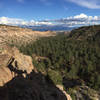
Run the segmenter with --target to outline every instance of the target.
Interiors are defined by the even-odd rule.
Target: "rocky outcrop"
[[[33,65],[32,66],[32,61],[31,57],[24,55],[21,53],[20,53],[18,49],[14,47],[15,48],[7,47],[9,46],[5,46],[0,49],[0,100],[67,100],[67,98],[63,91],[56,87],[55,85],[49,77],[45,76],[37,71]]]
[[[31,70],[35,70],[33,64],[32,66],[32,61],[31,57],[24,55],[21,53],[20,53],[18,49],[14,47],[15,48],[7,47],[9,46],[5,46],[1,48],[0,57],[0,86],[2,86],[13,78],[19,74],[23,74],[21,75],[26,76],[26,74],[29,74],[33,71]]]

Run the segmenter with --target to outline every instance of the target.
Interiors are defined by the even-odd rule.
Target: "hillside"
[[[90,38],[95,39],[100,38],[100,25],[93,25],[95,26],[91,26],[81,27],[77,29],[75,29],[71,31],[70,38],[81,40],[84,39],[92,39]]]
[[[67,100],[65,99],[72,100],[85,100],[99,100],[100,98],[100,38],[99,40],[100,34],[100,27],[99,25],[97,26],[93,26],[81,27],[72,31],[68,33],[62,34],[58,32],[59,34],[55,36],[53,32],[43,32],[33,31],[29,29],[25,29],[17,27],[7,26],[0,26],[1,28],[1,37],[0,39],[4,40],[4,45],[3,42],[1,47],[0,45],[0,87],[0,100],[57,100]],[[9,42],[11,38],[11,41],[13,38],[13,42]],[[31,39],[32,37],[32,41],[28,42],[30,40],[27,39]],[[33,39],[37,33],[38,35]],[[10,46],[6,46],[7,43]],[[15,40],[18,39],[17,43]],[[4,94],[5,91],[6,97]],[[12,46],[17,46],[15,47]]]
[[[48,31],[44,32],[34,31],[30,29],[17,27],[18,26],[10,26],[4,25],[0,25],[0,44],[11,44],[18,45],[16,44],[20,45],[25,44],[23,45],[30,43],[31,41],[35,41],[35,40],[39,38],[37,37],[42,37],[55,36],[56,34],[56,32],[52,32]]]
[[[73,99],[74,100],[79,100],[77,99],[84,100],[99,100],[100,98],[100,54],[100,38],[99,40],[100,32],[100,26],[91,26],[87,27],[83,27],[73,30],[69,35],[69,36],[62,34],[58,35],[54,37],[41,38],[35,42],[31,42],[29,45],[25,46],[24,45],[20,48],[19,49],[25,54],[29,55],[33,57],[33,62],[37,69],[37,70],[46,75],[50,75],[49,76],[56,85],[60,84],[64,86],[67,92],[69,92]],[[34,57],[39,58],[38,60],[36,59],[34,59]],[[92,90],[92,94],[91,92]]]

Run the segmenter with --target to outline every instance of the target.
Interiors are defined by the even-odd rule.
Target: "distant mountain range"
[[[77,28],[75,27],[70,27],[62,25],[58,25],[54,26],[56,25],[52,26],[54,25],[48,25],[47,27],[47,25],[33,26],[24,26],[26,25],[20,27],[29,28],[36,31],[72,31],[70,30]]]

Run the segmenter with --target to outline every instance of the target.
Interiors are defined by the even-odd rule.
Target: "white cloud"
[[[0,17],[0,24],[18,24],[23,21],[20,19],[18,19],[14,18],[16,19],[12,18],[4,17]]]
[[[82,14],[74,16],[73,18],[79,19],[80,18],[88,18],[88,16],[86,14],[82,13]]]
[[[71,2],[72,2],[80,6],[81,6],[91,9],[100,9],[100,0],[65,0]]]
[[[98,16],[89,16],[83,13],[82,14],[74,16],[71,16],[66,18],[53,20],[48,20],[48,23],[50,21],[54,23],[56,24],[54,25],[59,25],[70,26],[68,27],[73,26],[82,26],[89,25],[93,25],[97,24],[95,25],[100,24],[100,17]]]
[[[4,17],[0,17],[0,24],[13,25],[30,25],[34,26],[39,25],[52,25],[52,23],[50,22],[42,22],[44,21],[40,22],[32,20],[30,21],[26,21],[22,19],[12,18]]]
[[[49,26],[53,25],[51,26],[55,25],[53,26],[58,25],[63,25],[67,27],[81,26],[90,25],[95,25],[100,24],[100,17],[98,16],[89,16],[83,13],[75,16],[72,16],[65,18],[53,20],[47,20],[37,21],[33,20],[27,21],[22,19],[12,18],[4,17],[0,17],[0,24],[15,25],[22,25],[33,26],[37,26],[48,25],[46,26],[50,25]]]

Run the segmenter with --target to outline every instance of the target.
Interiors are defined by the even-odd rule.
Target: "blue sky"
[[[4,16],[9,17],[15,18],[19,18],[27,20],[35,19],[33,20],[49,19],[54,19],[65,18],[69,16],[73,16],[81,13],[84,13],[88,15],[95,16],[93,15],[99,16],[100,14],[100,0],[0,0],[0,17]],[[77,3],[78,2],[80,1],[89,1],[86,3],[90,3],[90,7],[88,7]],[[99,7],[97,7],[91,3],[92,1],[96,2],[97,1]],[[90,8],[93,7],[95,8]]]
[[[48,19],[54,19],[52,20],[67,18],[72,16],[73,17],[77,15],[83,14],[83,16],[85,15],[94,17],[95,16],[100,16],[100,0],[0,0],[0,18],[4,17],[6,18],[19,19],[26,21],[32,21],[30,20],[40,21]],[[7,20],[9,19],[5,19]]]

